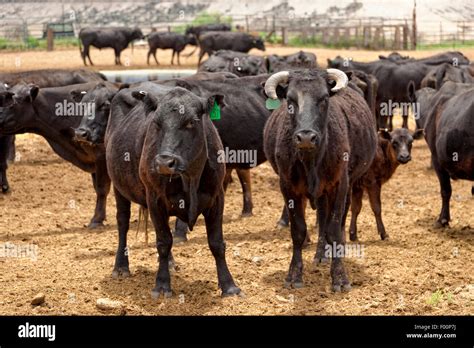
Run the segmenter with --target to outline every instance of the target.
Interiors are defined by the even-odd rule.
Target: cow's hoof
[[[349,292],[351,289],[351,285],[348,283],[344,284],[333,284],[332,287],[332,291],[336,293],[341,292]]]
[[[237,295],[241,294],[241,289],[238,287],[234,285],[232,286],[229,287],[229,288],[222,292],[222,297],[228,297]]]
[[[3,194],[7,194],[10,193],[9,187],[7,186],[2,186],[2,192]]]
[[[250,210],[250,212],[243,212],[241,213],[241,217],[244,218],[253,216],[253,214]]]
[[[438,229],[440,228],[449,227],[449,221],[446,219],[440,219],[442,220],[437,220],[434,224],[434,228],[438,228]]]
[[[101,222],[90,222],[88,226],[86,227],[89,229],[99,229],[104,227],[104,224]]]
[[[350,241],[354,242],[358,241],[358,238],[356,234],[354,234],[350,233]]]
[[[313,260],[313,264],[317,265],[321,264],[325,264],[329,263],[329,260],[331,259],[324,257],[318,257],[316,256]]]
[[[289,223],[287,223],[287,222],[283,220],[279,220],[277,223],[277,228],[281,230],[281,229],[285,229],[289,227]]]
[[[173,244],[182,244],[188,241],[187,237],[185,236],[175,236],[177,235],[173,236]]]
[[[285,281],[284,286],[287,289],[297,289],[302,288],[304,287],[304,283],[301,281]]]
[[[164,298],[171,298],[173,294],[170,288],[165,288],[161,286],[157,286],[151,291],[151,295],[152,299],[159,299],[162,293]]]
[[[168,263],[168,265],[170,272],[175,272],[179,270],[179,267],[174,260],[169,260]]]
[[[113,270],[112,274],[112,278],[116,279],[121,278],[127,278],[131,276],[131,274],[128,268],[129,267],[121,267]]]
[[[381,235],[381,240],[388,240],[389,239],[389,235],[386,233]]]
[[[474,197],[474,186],[472,186],[471,189],[471,193]]]

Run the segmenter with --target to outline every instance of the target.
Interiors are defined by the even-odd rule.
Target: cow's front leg
[[[114,192],[116,200],[117,213],[116,214],[118,229],[118,236],[119,241],[116,256],[114,268],[112,274],[112,278],[117,278],[121,276],[126,277],[130,276],[128,253],[127,242],[127,234],[129,229],[130,213],[131,202],[124,197],[118,190],[114,188]]]
[[[107,197],[110,190],[111,181],[108,175],[105,162],[105,156],[101,157],[103,158],[99,158],[96,164],[96,173],[92,173],[92,178],[94,186],[96,193],[96,203],[94,215],[89,223],[88,228],[92,229],[104,226],[103,225],[103,222],[106,218],[106,209]]]
[[[159,262],[155,285],[152,291],[152,297],[156,299],[163,293],[164,297],[171,297],[172,293],[170,279],[170,270],[169,266],[172,259],[171,250],[173,241],[171,232],[169,226],[169,216],[164,202],[153,195],[149,194],[147,196],[147,203],[149,211],[156,233],[156,245],[158,253],[158,258]]]
[[[205,220],[207,234],[209,247],[214,257],[216,264],[219,286],[222,292],[222,296],[229,296],[239,294],[241,290],[236,285],[226,263],[225,254],[225,245],[223,237],[222,226],[224,202],[224,194],[222,191],[215,201],[213,206],[203,212]]]
[[[302,249],[307,233],[307,228],[305,220],[304,207],[304,198],[301,196],[294,193],[288,183],[280,182],[281,189],[289,215],[291,234],[293,245],[293,253],[288,274],[285,280],[285,287],[291,288],[299,288],[303,287],[303,282],[302,278],[303,270]]]
[[[331,248],[332,252],[331,268],[332,288],[333,292],[348,291],[352,288],[351,287],[344,265],[343,259],[345,256],[345,240],[341,226],[341,224],[345,208],[348,190],[348,180],[347,175],[343,177],[334,193],[328,195],[329,199],[329,217],[327,223],[327,229],[326,238]]]

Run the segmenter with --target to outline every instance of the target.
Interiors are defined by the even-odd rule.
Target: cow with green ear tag
[[[108,172],[112,180],[117,204],[117,215],[119,242],[113,274],[114,277],[130,275],[127,248],[127,234],[129,227],[131,201],[148,208],[156,233],[156,242],[159,259],[158,271],[152,296],[156,298],[162,294],[167,297],[172,295],[170,273],[171,250],[173,239],[169,226],[169,216],[176,216],[192,230],[199,215],[204,215],[209,246],[216,263],[219,286],[223,296],[239,294],[240,290],[235,284],[226,263],[222,226],[224,199],[223,183],[226,165],[218,160],[218,154],[224,149],[218,134],[210,118],[219,116],[218,108],[224,105],[222,95],[214,95],[208,98],[200,97],[181,87],[171,88],[164,86],[150,84],[143,90],[123,89],[112,99],[110,119],[106,131],[105,141]]]
[[[282,99],[281,106],[272,113],[264,129],[264,148],[267,158],[280,178],[280,188],[285,200],[285,207],[289,214],[291,233],[293,244],[293,253],[285,283],[287,287],[298,288],[303,286],[303,269],[302,250],[307,234],[305,215],[305,208],[308,201],[313,210],[317,209],[319,225],[319,239],[314,261],[319,262],[331,259],[332,291],[348,291],[351,285],[343,263],[344,253],[331,253],[333,249],[344,250],[344,226],[349,203],[348,198],[353,183],[367,171],[373,160],[377,143],[377,136],[373,121],[373,117],[363,97],[351,88],[347,88],[348,78],[345,73],[337,69],[282,71],[274,74],[268,78],[265,84],[265,93],[270,99]]]

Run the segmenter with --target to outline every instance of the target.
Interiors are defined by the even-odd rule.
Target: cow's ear
[[[83,97],[84,97],[87,92],[85,91],[78,90],[74,90],[70,92],[71,95],[73,100],[78,103],[79,101],[80,103]]]
[[[213,116],[215,119],[220,118],[220,109],[224,108],[226,105],[224,102],[224,98],[226,98],[222,95],[214,95],[210,97],[209,97],[205,103],[204,108],[205,112],[203,113],[207,114],[210,113],[212,117],[211,116],[211,120]],[[219,117],[216,115],[219,114]]]
[[[330,67],[331,67],[332,63],[332,60],[328,58],[327,61],[327,66]]]
[[[29,84],[29,94],[31,101],[34,101],[36,98],[39,92],[39,87],[36,85],[31,84],[30,86]]]
[[[416,93],[416,88],[415,84],[413,80],[410,80],[407,87],[407,92],[408,98],[411,102],[415,102],[416,100],[416,96],[415,91]]]
[[[14,97],[15,94],[12,92],[8,91],[0,94],[0,107],[6,107],[10,106],[15,102]]]
[[[286,85],[278,85],[276,88],[276,92],[278,99],[286,99],[287,94],[287,90],[288,86]],[[268,98],[268,97],[265,92],[265,83],[266,83],[265,81],[261,83],[262,91],[263,95]]]
[[[379,133],[382,138],[390,141],[391,140],[391,136],[389,131],[386,129],[381,129],[380,128]]]
[[[414,131],[412,135],[413,139],[417,140],[421,138],[424,134],[424,129],[418,129]]]
[[[158,101],[157,100],[154,96],[145,91],[134,91],[133,90],[132,95],[134,98],[143,102],[145,111],[146,114],[150,113],[156,110]]]
[[[388,58],[387,57],[383,55],[380,55],[378,56],[380,60],[384,60]]]

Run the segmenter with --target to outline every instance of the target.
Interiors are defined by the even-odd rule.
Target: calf
[[[119,242],[113,276],[130,275],[126,244],[126,237],[129,227],[131,201],[148,208],[156,233],[156,242],[159,259],[159,264],[155,286],[152,292],[152,297],[159,297],[162,292],[165,297],[171,296],[169,265],[173,240],[168,221],[170,216],[177,216],[192,229],[199,215],[204,214],[209,246],[217,264],[218,282],[224,296],[238,294],[241,290],[235,285],[226,263],[222,227],[224,200],[223,184],[225,165],[218,162],[218,151],[223,149],[219,136],[209,117],[209,113],[215,102],[222,106],[222,96],[202,98],[180,87],[166,91],[164,86],[155,85],[147,90],[138,91],[122,90],[114,97],[105,139],[107,167],[113,183],[117,206],[117,219],[119,234]],[[129,100],[133,97],[143,101],[132,109]]]
[[[308,199],[313,210],[317,209],[319,225],[319,238],[315,259],[320,261],[332,255],[331,269],[332,285],[333,291],[350,290],[350,285],[342,258],[344,253],[333,253],[328,255],[328,243],[331,250],[344,248],[345,240],[343,231],[348,205],[347,198],[353,183],[366,173],[375,155],[377,140],[377,136],[371,113],[363,97],[354,90],[347,88],[348,78],[342,71],[330,68],[326,71],[318,70],[285,71],[274,74],[266,81],[265,92],[271,99],[284,98],[280,108],[272,113],[264,129],[264,152],[280,179],[280,187],[289,213],[293,250],[293,254],[286,280],[286,286],[298,288],[303,286],[302,277],[303,268],[302,249],[307,233],[305,218],[305,204]]]
[[[93,185],[97,195],[96,205],[94,215],[90,221],[89,228],[94,228],[102,225],[106,215],[106,198],[110,188],[110,184],[105,165],[105,157],[93,147],[86,148],[77,143],[74,138],[73,128],[78,126],[82,116],[90,110],[78,109],[73,98],[74,91],[78,89],[87,91],[95,87],[96,82],[62,87],[40,89],[37,85],[18,84],[6,91],[0,93],[0,134],[11,135],[29,132],[43,136],[53,149],[59,156],[92,175]]]
[[[177,56],[177,61],[180,66],[180,54],[185,48],[188,44],[196,46],[197,42],[195,37],[191,35],[183,35],[176,33],[170,33],[166,32],[162,33],[154,32],[150,34],[149,33],[148,38],[149,50],[147,56],[147,64],[149,65],[150,56],[153,55],[156,62],[159,65],[156,55],[157,49],[172,49],[172,55],[171,64],[174,65],[174,61],[175,53]]]
[[[352,188],[350,235],[350,241],[357,241],[357,218],[361,210],[363,193],[367,192],[372,210],[376,218],[377,228],[379,235],[383,241],[389,237],[385,230],[381,214],[381,186],[391,178],[399,165],[408,163],[411,159],[411,150],[413,137],[406,128],[402,128],[394,130],[390,133],[384,130],[379,133],[378,144],[375,157],[368,171],[362,177],[355,181]]]
[[[246,53],[250,51],[252,48],[256,48],[265,52],[265,46],[262,39],[246,33],[236,32],[208,32],[200,36],[199,42],[200,50],[198,62],[199,66],[202,59],[205,54],[210,55],[216,51],[221,50],[229,50]]]
[[[86,59],[88,58],[91,65],[93,65],[90,56],[90,51],[89,53],[90,45],[100,49],[109,47],[114,49],[115,57],[115,65],[121,65],[120,56],[122,51],[126,49],[131,42],[138,39],[143,39],[144,35],[139,28],[128,28],[124,27],[122,28],[83,28],[79,33],[79,38],[80,42],[84,48],[79,47],[80,49],[81,56],[85,65],[87,65]]]

